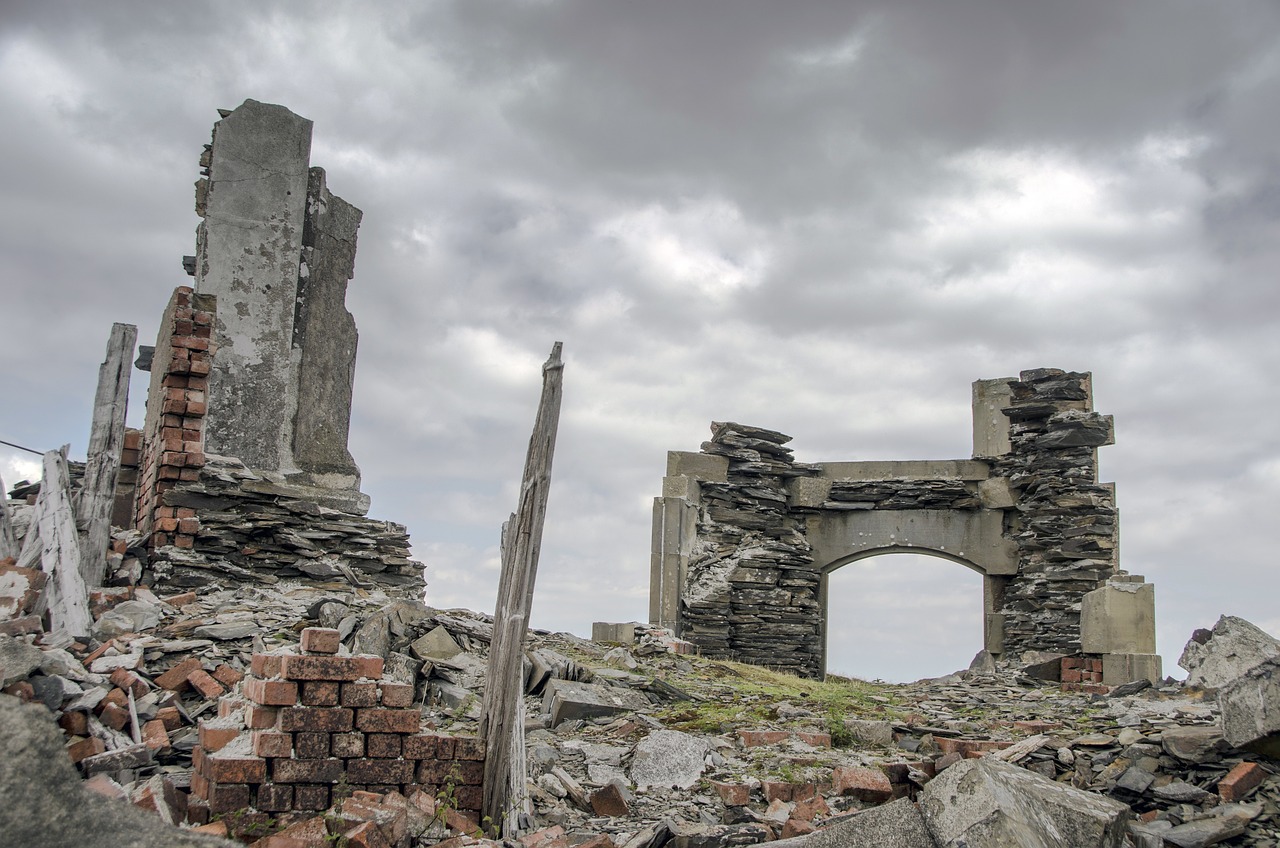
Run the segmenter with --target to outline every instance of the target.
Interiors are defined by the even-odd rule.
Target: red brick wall
[[[151,546],[193,547],[198,524],[194,509],[169,507],[162,503],[162,494],[181,481],[194,481],[204,463],[204,421],[207,410],[208,373],[210,369],[211,335],[216,306],[213,297],[195,294],[189,286],[176,288],[163,316],[152,363],[146,417],[139,456],[135,527],[151,535]]]

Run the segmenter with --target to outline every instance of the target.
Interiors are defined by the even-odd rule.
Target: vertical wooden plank
[[[51,630],[64,630],[75,637],[89,633],[92,622],[88,609],[87,589],[80,573],[81,560],[78,535],[70,493],[65,447],[60,451],[49,451],[44,456],[44,475],[37,501],[33,522],[38,526],[41,545],[41,568],[50,577],[46,590],[48,594]]]
[[[79,567],[84,584],[88,587],[101,586],[105,574],[106,557],[110,540],[110,521],[123,448],[131,365],[137,332],[134,325],[115,323],[112,328],[105,359],[100,368],[89,441],[84,481],[75,503],[76,521],[84,531],[80,541],[81,563]]]
[[[519,811],[523,808],[526,779],[521,756],[513,756],[513,737],[523,730],[523,715],[518,713],[523,691],[523,656],[543,529],[562,394],[563,364],[561,360],[562,343],[556,342],[543,369],[543,391],[527,453],[518,508],[503,534],[504,553],[489,661],[486,692],[479,732],[487,747],[482,814],[494,825],[512,832],[519,828]]]
[[[17,558],[20,552],[17,542],[11,514],[8,504],[8,495],[2,477],[0,477],[0,559],[12,557]]]

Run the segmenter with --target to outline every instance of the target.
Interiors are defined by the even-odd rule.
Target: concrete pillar
[[[1013,377],[974,381],[972,385],[973,457],[995,457],[1007,454],[1012,448],[1009,431],[1010,422],[1002,410],[1011,405],[1011,389],[1009,384]]]
[[[1134,576],[1126,575],[1084,595],[1081,608],[1081,650],[1093,654],[1152,654],[1156,653],[1155,632],[1155,602],[1153,585],[1134,581]]]
[[[651,566],[650,623],[671,629],[680,635],[680,605],[688,563],[689,555],[696,532],[696,507],[687,500],[679,497],[660,497],[654,499]]]

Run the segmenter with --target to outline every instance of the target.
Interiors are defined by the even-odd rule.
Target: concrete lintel
[[[700,497],[700,492],[698,481],[692,477],[681,475],[663,477],[663,485],[662,498],[676,498],[696,503]]]
[[[835,567],[858,559],[885,553],[911,553],[937,556],[957,562],[989,575],[1012,575],[1018,572],[1017,544],[1003,537],[1003,510],[866,510],[861,511],[824,512],[807,518],[807,533],[815,561]]]
[[[818,477],[796,477],[788,481],[787,486],[789,494],[789,505],[793,507],[821,507],[826,501],[831,490],[833,481],[829,479]]]
[[[990,475],[990,466],[981,460],[891,460],[885,461],[842,462],[821,462],[821,477],[832,480],[851,481],[874,481],[904,479],[933,480],[953,480],[978,481],[987,479]]]
[[[711,455],[698,452],[670,451],[667,455],[667,476],[689,476],[701,481],[712,482],[727,482],[729,461],[727,457]]]

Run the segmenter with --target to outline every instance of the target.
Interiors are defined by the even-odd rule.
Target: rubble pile
[[[298,489],[269,474],[250,471],[236,458],[207,454],[196,481],[175,486],[160,495],[163,505],[190,512],[195,537],[191,547],[162,546],[153,552],[148,569],[155,586],[172,590],[199,589],[229,579],[270,586],[281,580],[310,580],[322,585],[332,581],[359,587],[379,587],[407,597],[420,595],[424,586],[422,563],[410,560],[409,539],[405,526],[336,510],[298,496]]]

